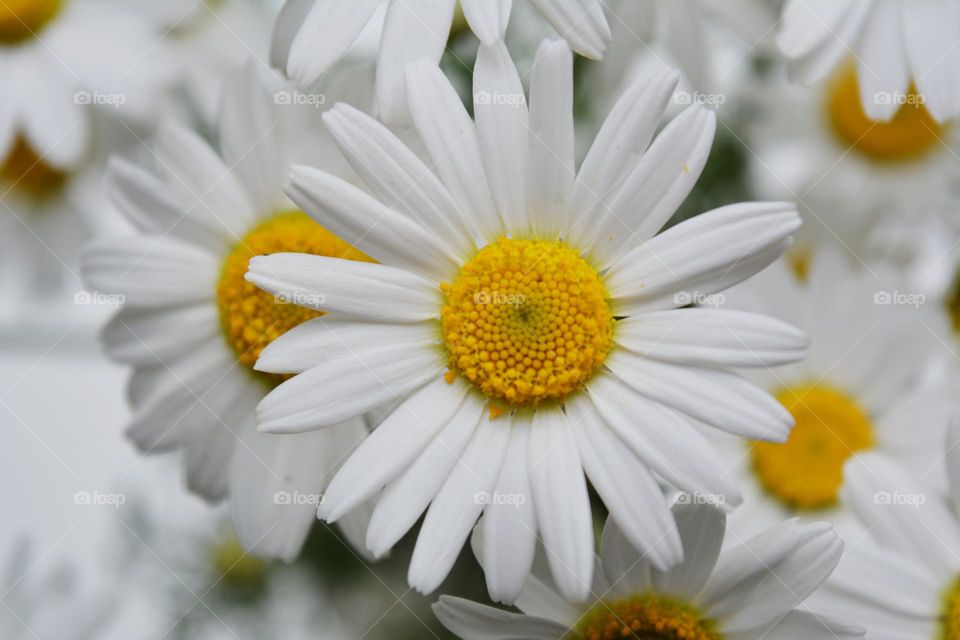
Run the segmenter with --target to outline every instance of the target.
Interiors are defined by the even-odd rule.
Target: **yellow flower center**
[[[570,637],[586,640],[621,640],[625,638],[648,640],[721,640],[722,636],[715,630],[713,621],[707,619],[691,606],[677,600],[658,594],[648,594],[614,601],[597,603],[580,619]]]
[[[250,259],[255,256],[286,252],[303,253],[363,261],[373,261],[369,257],[331,233],[300,211],[281,212],[254,227],[234,248],[226,258],[217,288],[217,297],[223,333],[242,364],[252,367],[265,347],[276,338],[303,322],[324,314],[298,305],[313,302],[308,300],[298,300],[294,294],[271,294],[261,290],[244,279]]]
[[[960,580],[958,580],[945,592],[942,608],[942,612],[940,617],[941,631],[940,640],[960,640]]]
[[[951,320],[953,328],[956,333],[960,334],[960,269],[956,274],[945,302],[948,314]]]
[[[239,588],[254,588],[263,584],[268,572],[268,564],[261,559],[248,553],[235,537],[231,536],[218,542],[212,550],[212,562],[217,581],[221,581],[230,587]]]
[[[24,195],[37,199],[54,194],[65,184],[68,174],[44,162],[34,149],[22,136],[18,136],[6,158],[0,164],[0,184],[4,185],[1,192],[11,188]]]
[[[944,134],[945,127],[937,123],[923,104],[923,99],[912,86],[905,95],[879,94],[868,99],[889,99],[902,105],[889,122],[871,120],[864,111],[862,106],[856,71],[853,66],[848,66],[834,79],[827,98],[828,120],[835,134],[844,145],[851,147],[870,159],[880,162],[895,162],[915,159],[923,156],[935,148]]]
[[[614,321],[600,275],[577,252],[560,242],[502,238],[482,249],[464,265],[453,282],[440,285],[446,300],[441,313],[443,338],[449,353],[450,376],[461,374],[492,401],[494,418],[499,413],[497,402],[512,408],[535,405],[546,400],[560,401],[583,385],[603,362],[611,346]]]
[[[754,468],[763,487],[773,496],[789,507],[800,509],[816,509],[830,506],[836,502],[843,479],[843,464],[853,453],[873,446],[873,428],[869,418],[853,399],[839,391],[824,385],[787,388],[775,396],[794,417],[796,424],[785,444],[755,442],[752,447]]]
[[[57,16],[62,8],[63,0],[3,0],[0,4],[0,45],[7,45],[16,44],[24,40],[34,37]]]

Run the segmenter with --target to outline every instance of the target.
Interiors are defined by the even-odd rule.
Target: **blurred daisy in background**
[[[504,38],[514,0],[439,0],[360,0],[345,3],[338,0],[287,0],[277,21],[274,37],[272,63],[302,86],[310,86],[349,50],[384,3],[387,7],[377,65],[377,99],[381,119],[390,124],[406,123],[408,119],[405,96],[404,72],[406,65],[421,58],[439,62],[459,10],[480,41],[489,46]],[[532,0],[539,11],[568,42],[575,51],[589,58],[601,59],[612,35],[600,1],[594,0],[572,2],[568,0]]]
[[[663,68],[653,69],[623,93],[578,172],[574,169],[571,50],[564,41],[546,40],[531,71],[530,108],[506,46],[481,47],[474,73],[475,124],[438,68],[423,60],[407,69],[411,113],[437,175],[379,122],[345,105],[325,114],[327,126],[373,196],[318,168],[293,167],[288,195],[325,226],[379,261],[372,264],[290,253],[252,259],[247,279],[270,292],[291,292],[308,307],[338,313],[304,324],[265,348],[256,367],[263,372],[300,374],[275,389],[257,408],[262,430],[283,434],[318,431],[398,398],[405,400],[356,451],[328,488],[320,516],[333,522],[381,491],[366,540],[374,555],[383,555],[427,511],[408,574],[411,585],[428,594],[442,583],[478,517],[484,514],[488,586],[493,598],[510,603],[527,579],[538,534],[549,550],[550,567],[561,591],[574,601],[586,599],[593,571],[593,537],[585,473],[631,541],[651,554],[651,562],[664,569],[681,560],[682,549],[657,477],[690,492],[721,494],[734,505],[740,498],[713,450],[690,423],[694,418],[747,437],[784,441],[793,423],[787,411],[725,369],[780,364],[802,358],[807,339],[791,326],[758,315],[682,310],[691,296],[710,295],[752,276],[783,253],[800,221],[792,206],[778,202],[729,205],[657,234],[694,186],[713,142],[714,114],[694,105],[653,137],[678,78]],[[480,499],[487,494],[529,495],[517,505]],[[725,321],[736,327],[730,341],[707,328]],[[720,395],[732,410],[722,415],[704,409]],[[679,325],[675,341],[660,343],[665,327]]]
[[[0,569],[0,636],[7,640],[93,640],[102,636],[115,612],[112,607],[114,600],[108,593],[87,593],[71,566],[60,564],[48,570],[43,554],[37,555],[27,540],[22,540],[2,554],[4,561]]]
[[[957,432],[952,435],[944,454],[950,482],[950,495],[945,496],[927,485],[928,474],[912,475],[887,457],[873,453],[858,456],[847,464],[847,498],[866,531],[865,536],[851,545],[835,573],[815,600],[817,608],[856,617],[867,629],[870,638],[880,640],[952,640],[960,636],[960,501],[960,448]]]
[[[825,248],[809,262],[778,262],[757,277],[725,293],[724,306],[768,314],[801,327],[812,340],[806,360],[788,366],[752,372],[748,378],[764,388],[789,411],[797,423],[785,444],[728,442],[728,457],[742,479],[745,505],[732,516],[731,523],[739,532],[749,532],[791,516],[832,520],[844,535],[855,530],[845,504],[840,503],[844,462],[857,453],[870,450],[882,451],[918,472],[930,468],[938,459],[953,403],[949,376],[940,375],[943,362],[951,359],[945,340],[945,315],[932,299],[903,287],[904,279],[896,271],[873,264],[857,270],[839,253]]]
[[[146,453],[182,449],[188,487],[212,501],[229,495],[235,526],[243,544],[261,555],[293,559],[311,527],[326,481],[348,451],[368,433],[362,414],[332,429],[288,438],[259,434],[255,428],[254,406],[282,377],[253,372],[252,367],[262,349],[280,334],[319,314],[295,305],[296,299],[264,294],[243,279],[251,256],[282,251],[299,251],[362,261],[370,259],[297,210],[283,195],[282,179],[290,162],[314,162],[337,175],[351,175],[319,124],[320,106],[338,96],[362,105],[370,100],[363,70],[345,69],[340,90],[332,77],[328,94],[304,94],[279,84],[271,89],[259,79],[255,62],[231,75],[222,94],[217,148],[183,126],[170,122],[162,126],[154,146],[152,162],[140,164],[121,159],[112,161],[108,177],[112,200],[136,230],[132,234],[97,239],[84,255],[84,277],[92,289],[124,297],[124,306],[102,333],[109,356],[134,368],[128,393],[135,411],[127,436]],[[364,522],[360,511],[342,527],[360,536]]]
[[[788,0],[784,8],[777,40],[779,48],[788,61],[792,77],[804,85],[819,82],[838,72],[848,63],[856,66],[849,79],[851,93],[859,98],[864,113],[873,121],[890,121],[898,112],[898,103],[883,96],[923,95],[928,114],[936,123],[943,123],[960,115],[960,76],[955,72],[960,65],[960,6],[950,0],[861,2],[857,0]]]
[[[684,561],[666,572],[650,563],[648,558],[633,548],[611,518],[607,522],[601,538],[600,570],[594,579],[589,600],[584,603],[565,600],[542,567],[527,582],[517,601],[520,614],[444,595],[434,607],[436,615],[447,628],[464,640],[499,638],[682,638],[686,640],[718,640],[722,638],[749,640],[837,639],[863,637],[864,629],[846,619],[823,616],[803,608],[803,602],[821,586],[840,560],[843,544],[828,523],[801,525],[794,520],[779,524],[746,541],[738,540],[721,553],[725,535],[725,516],[721,510],[711,505],[677,504],[673,508],[684,550]]]

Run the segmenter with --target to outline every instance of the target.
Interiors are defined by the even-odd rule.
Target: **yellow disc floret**
[[[0,4],[0,46],[14,44],[35,37],[61,10],[64,0],[3,0]]]
[[[828,507],[836,502],[843,479],[843,465],[853,453],[873,447],[873,428],[869,417],[854,400],[844,393],[824,385],[789,387],[775,396],[793,416],[796,424],[785,444],[756,442],[752,447],[754,468],[762,485],[770,494],[789,507],[801,509],[815,509]]]
[[[936,122],[924,105],[924,100],[912,86],[907,94],[879,94],[870,98],[895,100],[901,105],[893,118],[887,122],[874,121],[863,111],[856,71],[853,66],[848,66],[834,79],[827,98],[828,119],[833,131],[844,145],[849,146],[871,159],[880,162],[896,162],[916,159],[935,149],[944,134],[944,127]]]
[[[323,228],[301,211],[279,213],[255,227],[240,241],[226,258],[217,289],[217,297],[222,327],[227,340],[242,364],[252,367],[265,347],[282,334],[305,321],[323,314],[300,305],[294,295],[271,294],[259,289],[244,278],[250,259],[255,256],[286,252],[302,253],[364,261],[372,261],[366,255]]]
[[[960,640],[960,578],[947,590],[944,596],[940,619],[940,640]]]
[[[261,586],[266,579],[269,567],[265,561],[249,553],[234,536],[229,536],[217,542],[211,550],[213,568],[216,573],[216,580],[224,582],[228,586],[236,588],[248,588]]]
[[[654,640],[722,640],[722,636],[714,629],[715,625],[693,607],[678,600],[659,594],[646,594],[613,601],[596,603],[577,623],[570,637],[586,640],[616,640],[631,639]]]
[[[561,242],[503,238],[482,249],[464,265],[453,282],[440,285],[446,300],[441,313],[443,338],[448,350],[450,371],[463,375],[487,397],[508,407],[532,406],[545,401],[560,401],[583,385],[603,362],[611,346],[614,321],[600,275],[576,252]]]
[[[0,165],[0,184],[4,185],[3,190],[12,189],[23,195],[37,199],[54,194],[63,186],[67,179],[68,174],[46,163],[22,136],[18,136],[9,152]]]

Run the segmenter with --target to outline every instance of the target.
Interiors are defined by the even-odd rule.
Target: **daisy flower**
[[[931,117],[940,123],[960,115],[960,78],[956,73],[960,60],[960,50],[956,45],[960,35],[960,6],[950,0],[860,2],[856,0],[790,0],[785,6],[777,42],[782,53],[788,60],[792,76],[804,85],[824,80],[852,58],[856,69],[851,90],[859,94],[862,109],[874,121],[890,121],[897,113],[897,96],[922,95]]]
[[[911,227],[929,220],[953,217],[956,185],[960,180],[960,171],[957,167],[958,133],[953,127],[937,123],[930,110],[930,102],[914,91],[890,97],[897,107],[891,118],[882,122],[868,115],[861,103],[857,85],[861,72],[852,65],[842,65],[824,85],[812,91],[790,86],[758,87],[747,100],[755,105],[755,118],[745,130],[751,153],[750,174],[755,189],[764,197],[798,199],[807,222],[798,244],[828,242],[844,245],[855,254],[866,257],[889,253],[909,256],[917,251],[915,233],[888,233],[885,229]]]
[[[101,592],[96,594],[82,592],[78,585],[78,577],[73,567],[62,563],[47,571],[42,556],[35,556],[28,540],[22,540],[6,551],[4,562],[0,569],[0,636],[7,640],[89,640],[102,637],[113,617],[113,600]]]
[[[720,640],[724,638],[748,640],[838,639],[864,636],[864,630],[845,619],[820,616],[800,606],[831,574],[842,554],[843,544],[827,522],[801,525],[794,521],[785,522],[721,552],[725,531],[725,514],[711,505],[678,504],[673,507],[684,551],[684,562],[666,571],[653,565],[633,547],[611,518],[602,531],[600,566],[587,603],[569,602],[558,592],[544,571],[530,577],[517,602],[519,614],[444,595],[433,608],[438,618],[451,631],[464,640],[522,638],[576,638],[593,639],[648,638],[652,640]]]
[[[248,260],[256,254],[295,251],[360,260],[370,259],[306,217],[283,196],[282,176],[292,161],[317,161],[339,175],[348,175],[344,162],[320,126],[310,127],[301,109],[318,125],[318,111],[309,106],[278,105],[258,79],[254,65],[231,77],[222,95],[217,148],[180,124],[164,123],[154,146],[155,167],[117,159],[110,164],[108,179],[113,201],[137,231],[131,235],[98,239],[84,254],[84,280],[96,290],[123,296],[126,304],[105,329],[102,337],[109,356],[134,368],[128,394],[136,411],[127,435],[145,453],[182,448],[189,488],[212,500],[231,494],[230,504],[240,541],[263,556],[295,557],[311,525],[323,489],[344,454],[368,432],[362,415],[352,416],[333,429],[286,439],[258,433],[255,428],[254,405],[283,378],[251,371],[260,352],[270,341],[303,321],[321,315],[291,304],[296,300],[264,294],[244,280]],[[348,84],[363,82],[363,75],[354,72]]]
[[[947,381],[931,375],[946,351],[942,341],[944,316],[923,295],[902,287],[898,273],[875,264],[856,271],[838,252],[822,250],[808,263],[777,263],[752,280],[727,292],[725,305],[768,314],[796,324],[810,336],[811,344],[806,360],[777,369],[754,371],[751,379],[774,396],[791,414],[797,423],[785,444],[729,442],[729,458],[738,470],[745,497],[743,509],[732,516],[731,525],[746,530],[797,515],[830,520],[844,529],[851,521],[840,499],[845,461],[859,451],[880,450],[913,469],[926,469],[935,461],[948,424],[952,402]],[[803,282],[794,275],[798,266],[807,270]]]
[[[474,72],[474,122],[437,66],[423,59],[406,71],[412,116],[436,173],[381,124],[347,105],[337,105],[324,116],[331,132],[373,196],[318,168],[293,167],[287,192],[308,214],[379,262],[371,264],[290,253],[254,258],[247,279],[270,292],[290,291],[310,307],[337,313],[300,326],[265,349],[256,367],[265,372],[299,373],[272,392],[257,408],[262,430],[281,434],[319,430],[389,401],[403,401],[346,463],[327,489],[319,514],[332,522],[379,493],[366,543],[380,557],[427,511],[408,572],[410,583],[426,594],[441,584],[481,512],[488,526],[488,585],[495,598],[510,602],[520,590],[532,563],[535,538],[542,535],[559,588],[574,601],[586,598],[593,570],[593,539],[585,474],[632,541],[662,569],[681,560],[681,546],[657,477],[691,492],[721,494],[734,505],[738,492],[692,419],[753,438],[785,440],[793,421],[779,405],[725,368],[779,364],[803,357],[804,334],[781,322],[755,315],[684,309],[693,295],[710,295],[753,275],[784,252],[800,220],[790,204],[749,203],[727,206],[656,234],[691,190],[705,164],[715,129],[715,116],[698,105],[686,110],[651,141],[678,79],[665,69],[653,69],[623,93],[576,174],[573,167],[572,52],[566,42],[546,40],[532,69],[529,107],[506,45],[481,46]],[[483,497],[530,494],[517,505]]]
[[[816,599],[817,606],[827,611],[843,611],[858,618],[866,627],[870,638],[878,640],[954,640],[960,636],[960,491],[958,434],[954,428],[945,454],[950,488],[948,496],[933,490],[926,482],[930,474],[919,476],[909,473],[886,456],[875,453],[861,454],[847,463],[847,497],[867,532],[864,538],[852,545],[835,572]]]
[[[272,50],[272,64],[285,72],[302,86],[311,85],[348,51],[384,0],[358,0],[350,3],[337,0],[288,0],[277,19]],[[390,124],[407,120],[404,75],[406,65],[423,57],[438,63],[445,49],[458,4],[456,0],[389,0],[377,64],[377,95],[381,118]],[[589,58],[601,59],[611,36],[601,1],[595,0],[532,0],[540,12],[575,51]],[[482,42],[489,46],[502,39],[510,19],[513,0],[458,0],[467,24]]]

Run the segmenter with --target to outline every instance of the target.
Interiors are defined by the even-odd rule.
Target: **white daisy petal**
[[[718,458],[714,449],[683,417],[666,407],[641,396],[607,374],[598,374],[590,381],[589,392],[594,405],[609,426],[654,471],[675,486],[690,493],[723,496],[727,504],[736,505],[740,500],[739,491]]]
[[[386,265],[411,271],[431,279],[443,279],[456,271],[457,263],[446,243],[431,230],[390,208],[344,180],[310,167],[294,166],[291,170],[286,192],[292,200],[330,232]]]
[[[204,342],[219,339],[218,330],[219,316],[213,304],[200,304],[174,307],[167,309],[147,309],[136,307],[123,308],[105,327],[101,336],[107,355],[116,360],[130,364],[146,366],[163,365],[194,350]],[[177,327],[178,332],[171,332],[169,327]]]
[[[874,5],[873,11],[864,27],[863,41],[860,46],[860,55],[857,65],[857,75],[860,93],[865,99],[861,101],[867,114],[871,119],[879,121],[889,121],[900,107],[897,100],[876,100],[879,93],[886,92],[891,95],[906,94],[910,81],[909,71],[902,33],[901,6],[894,3],[879,2]]]
[[[565,227],[564,220],[557,214],[563,211],[575,178],[573,102],[573,65],[572,54],[566,42],[546,40],[539,47],[531,72],[530,87],[530,131],[528,137],[527,204],[535,231],[542,237],[557,237]]]
[[[451,386],[441,377],[425,386],[408,399],[381,423],[348,459],[327,488],[325,502],[319,507],[319,516],[332,523],[371,497],[402,472],[424,449],[457,413],[467,392],[467,385],[456,382]]]
[[[376,196],[390,208],[404,213],[437,237],[458,256],[468,255],[473,249],[470,224],[457,208],[452,198],[440,181],[420,159],[383,125],[364,113],[342,102],[325,113],[323,119],[344,155]]]
[[[808,85],[820,81],[855,51],[864,22],[875,4],[875,0],[852,0],[847,2],[841,17],[835,28],[829,29],[829,36],[824,38],[815,46],[806,51],[803,55],[792,60],[789,69],[791,77],[797,82]],[[823,11],[818,7],[815,12],[819,14]]]
[[[573,429],[559,408],[544,408],[535,413],[529,444],[529,476],[539,528],[553,577],[561,593],[571,602],[582,602],[587,599],[593,578],[594,564],[593,538],[588,494]]]
[[[527,143],[529,128],[529,115],[521,81],[505,44],[499,42],[491,47],[480,45],[474,72],[474,107],[478,137],[484,166],[500,216],[510,233],[517,234],[528,230],[526,191]]]
[[[601,534],[601,561],[604,575],[611,581],[611,595],[625,597],[631,594],[649,592],[652,587],[652,568],[648,560],[626,536],[612,517],[608,517]]]
[[[913,78],[919,93],[925,97],[924,105],[935,119],[942,122],[960,115],[960,85],[956,78],[956,70],[960,65],[960,50],[957,45],[957,26],[960,22],[960,6],[953,2],[938,0],[927,0],[923,2],[910,2],[909,6],[901,4],[901,17],[907,54]]]
[[[626,254],[607,276],[608,289],[615,301],[617,315],[632,315],[639,312],[686,305],[693,293],[708,295],[729,287],[755,274],[782,254],[791,235],[802,223],[793,205],[786,203],[744,203],[725,207],[694,217],[660,234]]]
[[[564,635],[567,631],[566,627],[552,621],[523,614],[512,613],[451,596],[444,595],[432,608],[436,616],[451,631],[464,640],[507,640],[521,638],[532,640],[553,640]]]
[[[714,569],[720,554],[726,523],[726,516],[723,511],[711,505],[695,504],[676,504],[672,510],[683,548],[682,562],[666,571],[652,571],[652,584],[657,592],[676,596],[685,601],[690,601],[701,591]]]
[[[441,375],[444,363],[432,349],[417,345],[396,345],[382,349],[370,349],[357,345],[350,354],[336,358],[296,376],[281,384],[262,400],[257,410],[261,430],[274,433],[295,433],[331,426],[364,413],[393,399],[402,397]]]
[[[791,610],[771,625],[743,632],[723,636],[732,640],[758,640],[766,638],[771,640],[797,638],[805,640],[841,640],[845,638],[857,638],[865,635],[866,629],[860,625],[852,623],[847,620],[801,610]]]
[[[293,42],[305,21],[313,8],[315,0],[287,0],[279,12],[275,21],[270,46],[270,66],[287,72],[289,57]]]
[[[485,172],[475,125],[456,92],[437,65],[422,59],[407,66],[407,92],[413,122],[432,160],[432,166],[455,201],[457,210],[475,225],[474,235],[491,240],[502,234],[502,226]]]
[[[567,40],[576,52],[588,58],[602,59],[611,37],[609,27],[603,14],[601,4],[595,0],[532,0],[533,3],[563,38]]]
[[[406,124],[409,115],[406,103],[404,80],[404,71],[407,64],[422,58],[438,63],[445,48],[452,22],[456,0],[391,0],[387,13],[377,63],[376,89],[381,118],[390,124]]]
[[[509,21],[513,0],[461,0],[460,5],[465,18],[473,31],[484,45],[490,46],[503,38]]]
[[[627,352],[612,352],[605,365],[626,385],[645,397],[670,407],[704,423],[747,438],[776,442],[785,442],[795,422],[793,417],[772,395],[732,372],[679,366],[659,362]]]
[[[423,594],[430,593],[437,589],[452,568],[466,540],[484,509],[483,501],[478,496],[489,495],[497,480],[510,442],[510,429],[488,424],[480,425],[455,466],[432,502],[423,521],[411,559],[408,574],[408,583]],[[510,544],[501,539],[498,544]],[[486,566],[485,571],[491,571],[492,567]]]
[[[346,53],[356,40],[382,0],[362,0],[346,3],[336,0],[314,0],[312,7],[304,18],[304,4],[295,2],[286,7],[278,20],[272,62],[277,63],[283,61],[283,56],[278,54],[279,44],[289,37],[290,25],[296,21],[303,24],[293,38],[286,59],[286,73],[303,87],[312,84]]]
[[[183,450],[183,465],[188,489],[209,501],[219,501],[226,496],[229,483],[229,465],[236,442],[236,436],[224,427],[217,427],[198,438]]]
[[[569,199],[566,216],[569,223],[575,223],[569,232],[570,238],[577,245],[585,244],[583,233],[593,233],[590,224],[596,207],[601,206],[618,190],[624,177],[630,173],[645,153],[678,82],[678,76],[665,66],[653,65],[645,69],[616,102],[603,124],[582,164]]]
[[[413,274],[393,267],[304,254],[273,254],[251,258],[246,279],[259,287],[276,295],[286,295],[290,299],[319,310],[335,312],[381,321],[409,322],[435,318],[439,309],[439,290]]]
[[[804,358],[809,340],[803,332],[786,323],[764,315],[752,313],[701,308],[648,312],[619,321],[617,325],[616,340],[618,344],[645,358],[652,358],[674,364],[698,367],[768,367],[788,364]]]
[[[443,485],[476,431],[484,426],[486,404],[473,394],[468,393],[461,407],[445,427],[407,468],[402,475],[385,488],[375,508],[367,534],[367,548],[377,557],[383,556],[414,524]]]
[[[954,510],[960,514],[960,417],[956,417],[951,418],[951,423],[948,431],[945,456],[945,465],[947,472],[949,488]]]
[[[855,0],[789,0],[783,12],[781,20],[781,29],[777,37],[777,44],[784,55],[793,58],[800,57],[821,46],[831,33],[837,30],[845,17],[850,13]]]
[[[487,586],[491,599],[508,604],[515,602],[529,577],[536,549],[536,522],[528,475],[528,444],[531,426],[529,416],[515,416],[512,421],[509,446],[498,478],[493,488],[492,499],[487,502],[481,522],[483,532],[483,565]],[[493,428],[504,428],[500,424]]]
[[[662,571],[681,561],[683,552],[674,521],[660,487],[645,466],[596,414],[594,407],[587,397],[579,396],[567,404],[567,415],[575,435],[586,475],[610,512],[610,518],[615,521],[636,548],[643,550],[648,561]]]

